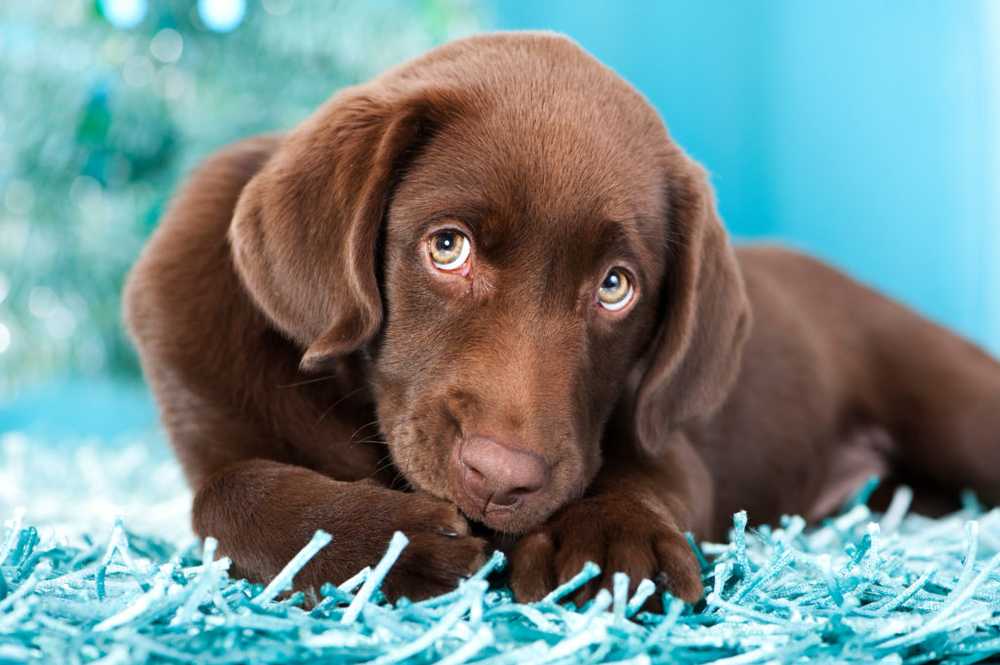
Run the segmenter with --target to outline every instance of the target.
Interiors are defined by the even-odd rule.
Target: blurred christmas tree
[[[20,386],[67,374],[135,376],[136,363],[120,328],[119,297],[123,277],[157,220],[178,179],[209,152],[236,138],[293,125],[338,88],[368,78],[388,66],[437,44],[479,28],[476,9],[464,0],[389,0],[346,2],[316,0],[48,0],[0,3],[0,398],[12,396]]]

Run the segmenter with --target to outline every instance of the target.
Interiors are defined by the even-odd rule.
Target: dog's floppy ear
[[[750,312],[742,276],[726,232],[717,215],[714,198],[703,169],[681,153],[673,157],[682,165],[672,169],[667,188],[667,221],[668,237],[666,273],[662,286],[658,329],[645,360],[645,368],[635,398],[635,426],[642,448],[654,453],[667,441],[669,431],[692,420],[709,415],[721,405],[737,377],[744,343],[750,327]]]
[[[378,241],[389,197],[398,173],[419,143],[425,141],[452,109],[453,98],[444,90],[432,90],[418,84],[392,88],[377,81],[340,92],[286,137],[277,152],[244,189],[237,205],[229,234],[236,269],[254,301],[278,329],[305,348],[300,367],[306,371],[317,369],[330,359],[357,350],[377,333],[382,323],[382,304],[376,274]]]

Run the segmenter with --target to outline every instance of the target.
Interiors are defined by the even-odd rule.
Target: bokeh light
[[[110,23],[117,28],[128,29],[136,27],[145,18],[148,8],[146,0],[100,0],[99,4],[101,12]]]
[[[11,342],[11,334],[9,328],[4,323],[0,322],[0,354],[5,353],[9,349]]]
[[[208,28],[216,32],[229,32],[235,29],[243,20],[246,10],[245,0],[198,0],[198,12],[201,19]]]
[[[157,32],[150,43],[150,51],[155,58],[163,63],[174,63],[178,61],[183,51],[183,37],[178,31],[171,28],[165,28]]]

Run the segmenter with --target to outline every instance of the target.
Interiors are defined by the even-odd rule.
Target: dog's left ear
[[[645,369],[635,397],[634,425],[642,448],[654,453],[665,445],[670,431],[693,420],[710,415],[719,408],[736,380],[741,362],[742,351],[750,326],[750,309],[741,272],[732,247],[716,211],[714,197],[703,169],[680,152],[673,156],[682,166],[672,168],[667,188],[667,248],[666,273],[660,290],[661,298],[658,329],[645,360]]]

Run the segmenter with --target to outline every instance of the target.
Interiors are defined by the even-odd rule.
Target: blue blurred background
[[[991,0],[887,2],[852,0],[796,2],[550,0],[318,2],[303,0],[68,0],[48,3],[5,3],[0,9],[0,285],[0,433],[16,431],[47,437],[94,434],[106,437],[150,425],[155,414],[137,379],[135,360],[118,330],[117,296],[122,276],[154,224],[178,178],[206,153],[239,136],[293,124],[336,88],[369,77],[386,66],[449,39],[480,30],[543,28],[567,33],[643,91],[662,113],[674,137],[710,170],[727,225],[740,240],[777,240],[817,254],[1000,354],[1000,61],[1000,3]]]

